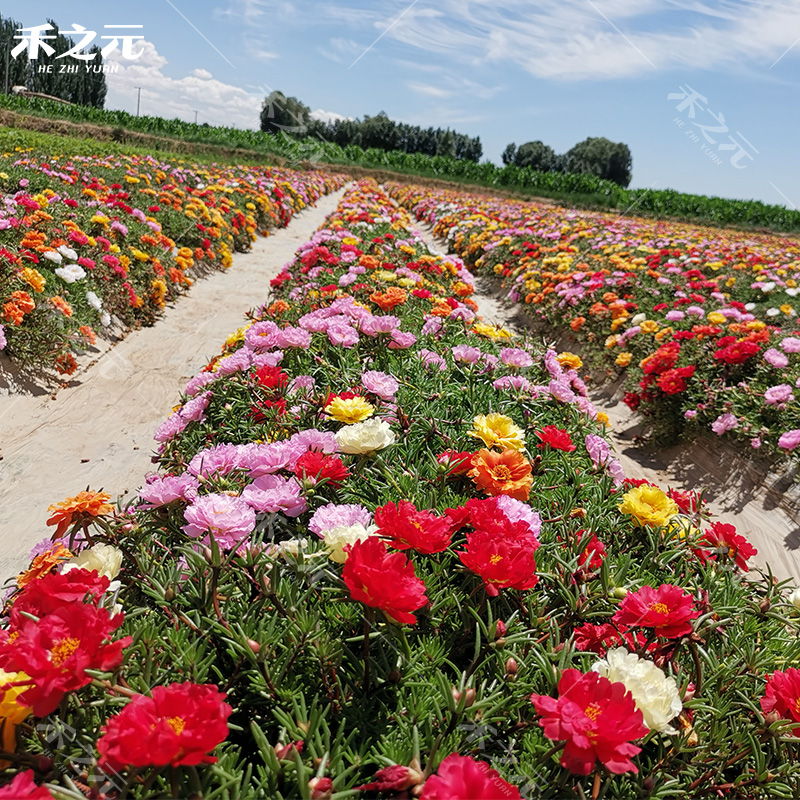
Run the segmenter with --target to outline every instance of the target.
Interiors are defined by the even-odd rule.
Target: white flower
[[[111,324],[111,317],[109,313],[103,312],[100,317],[101,325],[104,327],[109,327]]]
[[[103,544],[97,544],[88,549],[84,550],[67,562],[63,568],[64,572],[77,568],[89,570],[95,570],[101,575],[113,580],[119,574],[122,562],[123,554],[121,550],[111,545]]]
[[[768,293],[773,291],[776,287],[776,283],[773,281],[766,281],[768,282],[761,283],[759,287],[762,293]]]
[[[344,547],[366,539],[374,535],[379,530],[375,524],[365,528],[362,524],[357,523],[350,526],[338,526],[323,532],[324,542],[329,551],[329,557],[332,561],[342,564],[346,561],[347,557]]]
[[[766,314],[768,317],[772,317],[776,316],[780,314],[780,309],[772,307],[774,308],[771,308],[767,309]]]
[[[785,289],[785,292],[788,296],[793,297],[797,296],[800,291],[800,289],[792,287],[790,287]]]
[[[300,552],[304,550],[308,543],[307,539],[303,538],[293,538],[279,543],[277,546],[277,554],[285,558],[288,555],[295,559],[297,559]]]
[[[747,311],[751,311],[755,309],[757,305],[753,302],[749,302],[745,304],[745,310]]]
[[[87,291],[86,296],[87,301],[90,307],[97,311],[101,311],[102,307],[102,302],[98,296],[92,291]]]
[[[75,250],[65,245],[62,245],[57,248],[59,253],[64,257],[77,262],[78,256]]]
[[[86,273],[83,268],[76,264],[69,264],[69,265],[55,269],[55,273],[66,282],[71,284],[86,277]]]
[[[53,251],[47,251],[43,253],[43,257],[48,260],[54,263],[58,264],[62,263],[63,259],[60,253]]]
[[[614,682],[621,682],[631,694],[638,709],[642,712],[645,725],[651,729],[663,733],[674,734],[678,732],[669,724],[682,710],[682,703],[678,687],[674,679],[668,676],[650,660],[640,658],[622,646],[608,651],[605,659],[595,663],[591,669]]]
[[[388,423],[379,419],[373,418],[367,421],[346,426],[335,434],[339,451],[346,454],[367,454],[383,449],[395,443],[396,438]]]
[[[800,588],[796,588],[787,596],[787,601],[793,605],[800,612]]]
[[[634,316],[631,320],[631,325],[634,326],[639,325],[647,319],[647,315],[644,313],[639,313]]]

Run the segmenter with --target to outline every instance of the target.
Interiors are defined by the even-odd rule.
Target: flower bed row
[[[575,355],[547,350],[475,318],[472,276],[456,258],[432,255],[411,227],[410,217],[371,182],[361,182],[274,281],[274,295],[188,385],[182,403],[157,431],[160,467],[127,508],[114,508],[105,494],[88,491],[52,507],[53,538],[40,543],[9,597],[0,642],[4,752],[14,782],[0,796],[274,798],[420,797],[424,800],[539,797],[797,796],[800,691],[798,611],[775,582],[746,571],[754,550],[729,524],[709,520],[700,497],[625,480],[603,435],[603,418],[586,398]]]
[[[74,354],[85,350],[114,322],[122,328],[152,323],[167,303],[185,291],[199,273],[230,266],[233,251],[248,251],[257,234],[287,224],[294,213],[345,182],[341,175],[246,166],[193,165],[181,162],[167,163],[151,157],[40,157],[24,151],[0,156],[0,348],[23,366],[51,368],[69,376],[77,367]]]
[[[602,214],[569,212],[561,209],[398,185],[392,185],[389,192],[417,215],[436,225],[436,231],[470,264],[503,278],[509,300],[526,304],[526,310],[549,329],[577,339],[596,366],[625,377],[629,390],[624,402],[650,420],[656,433],[668,441],[683,433],[692,440],[702,430],[735,436],[755,449],[781,456],[800,448],[800,403],[796,402],[800,379],[800,328],[798,324],[800,248],[797,240]]]

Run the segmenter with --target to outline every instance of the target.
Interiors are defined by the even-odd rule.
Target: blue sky
[[[109,76],[108,107],[136,111],[136,86],[142,86],[142,113],[194,120],[196,109],[200,121],[257,128],[261,99],[273,88],[298,97],[314,110],[354,117],[385,111],[392,118],[416,124],[448,127],[482,138],[485,156],[498,163],[505,144],[540,139],[561,153],[590,135],[628,143],[633,155],[633,186],[741,198],[800,207],[800,160],[797,149],[800,109],[800,7],[796,0],[456,0],[350,0],[334,3],[315,0],[141,0],[131,3],[73,0],[54,2],[3,0],[2,13],[31,27],[51,16],[65,29],[76,23],[98,31],[106,24],[142,24],[143,55],[134,62],[116,58],[120,71]],[[704,99],[679,109],[690,88]]]

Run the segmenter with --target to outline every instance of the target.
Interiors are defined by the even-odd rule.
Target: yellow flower
[[[42,292],[45,285],[45,278],[35,268],[25,267],[20,271],[20,277],[33,288],[35,292],[39,293]]]
[[[609,349],[615,346],[621,337],[617,335],[611,335],[606,338],[605,343],[605,349]]]
[[[488,449],[494,446],[504,449],[521,450],[525,445],[524,432],[513,421],[510,417],[497,413],[491,413],[487,415],[479,415],[474,418],[473,429],[469,435],[482,440]]]
[[[766,323],[759,320],[754,320],[747,323],[746,322],[746,326],[748,330],[757,331],[761,330],[766,327]]]
[[[577,355],[566,351],[558,354],[557,359],[562,368],[576,370],[580,369],[583,365],[582,359]]]
[[[781,312],[788,316],[791,316],[795,314],[795,312],[793,308],[790,304],[786,303],[787,304],[783,304],[779,307]]]
[[[611,325],[611,329],[612,333],[616,331],[620,326],[624,325],[626,321],[626,317],[618,317],[612,321]]]
[[[623,495],[622,501],[618,506],[621,512],[631,515],[640,526],[659,527],[664,525],[679,513],[679,509],[676,503],[665,494],[660,488],[644,484],[632,489]]]
[[[16,746],[16,728],[32,711],[30,706],[23,705],[17,702],[17,696],[29,688],[32,682],[29,676],[23,672],[11,673],[0,670],[0,720],[3,720],[2,741],[1,739],[2,748],[5,752],[14,753]],[[0,760],[0,768],[6,768],[11,766],[10,761]],[[13,683],[23,685],[9,685]]]
[[[654,338],[658,341],[660,341],[666,337],[674,332],[672,327],[665,327],[660,330],[656,333]]]
[[[608,415],[604,412],[600,411],[597,415],[597,421],[604,425],[609,425],[609,419]]]
[[[363,398],[358,396],[348,399],[338,397],[333,400],[326,406],[325,411],[328,417],[344,424],[350,424],[362,422],[372,416],[375,410],[374,406]]]
[[[640,325],[641,332],[646,333],[654,333],[659,329],[658,323],[652,320],[644,320]]]
[[[715,324],[724,324],[726,321],[726,317],[717,311],[713,311],[708,314],[707,317],[708,322]]]
[[[625,367],[631,362],[632,358],[632,353],[626,351],[619,354],[615,360],[615,362],[618,366]]]
[[[514,334],[504,328],[499,328],[495,326],[484,323],[476,323],[472,329],[474,332],[494,340],[512,338]]]

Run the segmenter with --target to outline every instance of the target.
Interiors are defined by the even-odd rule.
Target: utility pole
[[[8,43],[6,50],[5,76],[4,86],[6,95],[9,93],[9,63],[10,57],[11,43]]]
[[[196,110],[194,111],[195,117],[194,124],[197,125],[198,121],[198,111]]]
[[[139,117],[140,111],[140,100],[142,87],[133,87],[138,90],[137,97],[137,107],[136,116]]]

